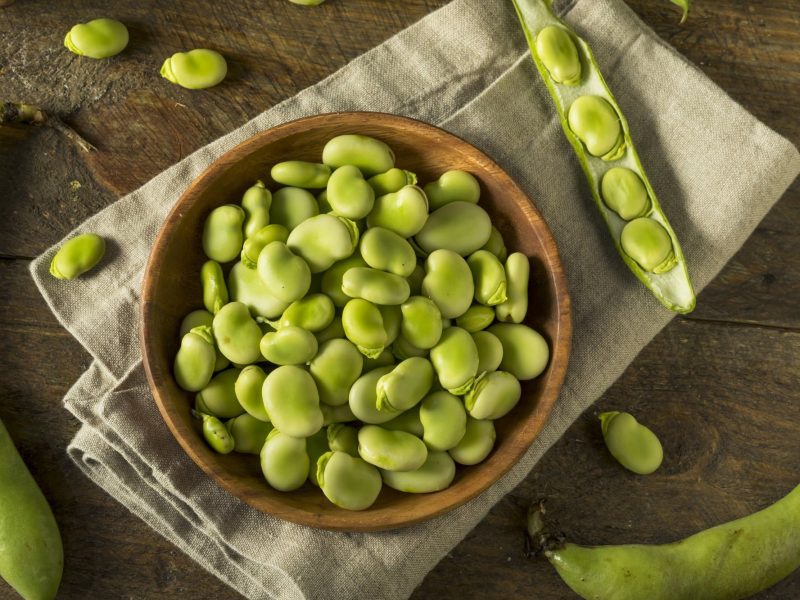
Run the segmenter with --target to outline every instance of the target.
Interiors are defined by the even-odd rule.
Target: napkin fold
[[[454,0],[317,84],[254,118],[238,129],[199,150],[83,223],[75,232],[93,231],[107,238],[111,250],[99,269],[71,283],[53,279],[47,271],[55,246],[31,263],[32,276],[57,318],[93,356],[93,363],[66,395],[64,406],[83,423],[67,451],[86,475],[204,567],[246,597],[291,599],[406,598],[435,564],[477,524],[497,501],[516,486],[564,431],[617,378],[645,344],[672,318],[633,276],[617,256],[547,94],[531,60],[510,1]],[[253,134],[283,122],[318,112],[368,110],[398,113],[440,125],[473,143],[498,161],[526,191],[553,230],[563,260],[574,307],[573,351],[564,388],[547,426],[518,464],[483,494],[450,513],[412,527],[386,532],[352,534],[321,531],[289,523],[257,512],[218,487],[195,466],[170,435],[148,390],[138,346],[138,306],[144,265],[161,222],[184,190],[213,160]],[[597,59],[630,124],[633,137],[653,185],[682,244],[698,292],[718,273],[800,171],[800,155],[789,142],[764,126],[645,26],[621,0],[579,0],[558,6],[567,21],[593,46]]]

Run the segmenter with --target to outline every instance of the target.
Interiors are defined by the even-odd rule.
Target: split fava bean
[[[422,189],[416,186],[409,185],[402,188],[397,192],[383,195],[376,198],[373,209],[367,217],[367,227],[382,227],[390,230],[404,238],[409,238],[417,234],[424,226],[428,218],[428,200]]]
[[[624,467],[633,472],[642,475],[652,474],[661,465],[663,458],[663,449],[658,437],[648,428],[638,422],[631,414],[616,411],[599,414],[604,439],[609,451]]]
[[[335,315],[335,309],[331,300],[325,294],[317,293],[308,295],[290,304],[284,312],[279,322],[279,328],[295,326],[305,329],[312,333],[321,331],[331,324]]]
[[[361,171],[355,166],[346,165],[336,169],[331,176],[327,184],[327,199],[336,214],[353,220],[357,220],[366,217],[372,210],[375,199],[375,194],[373,189],[364,179]]]
[[[330,214],[324,214],[311,217],[298,224],[290,233],[287,242],[287,246],[306,261],[312,273],[320,273],[331,267],[334,263],[350,256],[357,246],[359,235],[356,224],[349,219]]]
[[[497,305],[495,309],[498,321],[521,323],[527,314],[528,306],[528,292],[530,273],[530,265],[528,257],[521,253],[515,252],[508,257],[505,266],[505,271],[507,279],[507,300]]]
[[[565,85],[574,86],[581,81],[581,63],[575,43],[567,30],[561,27],[550,25],[540,31],[536,38],[535,45],[537,55],[549,72],[554,81]]]
[[[402,314],[401,331],[403,338],[415,347],[421,349],[430,349],[438,343],[442,333],[442,321],[441,312],[433,301],[422,296],[413,296],[401,305],[400,309]]]
[[[275,241],[266,245],[260,252],[257,262],[257,270],[259,276],[271,295],[284,302],[291,303],[304,297],[308,291],[311,284],[311,271],[307,262],[302,257],[295,255],[286,243]]]
[[[270,224],[257,231],[245,239],[241,254],[241,261],[246,268],[257,269],[257,262],[262,249],[270,243],[276,241],[286,243],[288,239],[289,232],[284,226],[276,224]]]
[[[492,420],[479,420],[468,415],[464,435],[456,445],[447,451],[455,462],[464,465],[474,465],[483,461],[490,453],[494,446],[496,435],[494,424]]]
[[[331,339],[321,345],[317,354],[310,363],[309,370],[316,384],[321,402],[333,406],[345,405],[348,401],[351,388],[362,372],[363,364],[363,356],[349,339]]]
[[[125,49],[129,40],[129,34],[125,25],[117,20],[106,18],[101,18],[73,26],[65,37],[64,44],[70,51],[77,55],[97,59],[107,58],[117,55]]]
[[[268,435],[273,428],[270,423],[259,420],[247,413],[245,413],[228,421],[225,426],[234,442],[233,450],[240,453],[259,454],[265,442]]]
[[[203,89],[212,87],[220,83],[225,77],[227,73],[227,64],[223,56],[214,50],[206,49],[195,49],[185,53],[179,52],[166,59],[161,68],[161,75],[169,81],[188,89]]]
[[[269,212],[272,200],[272,196],[270,191],[266,189],[262,181],[258,182],[246,190],[243,196],[241,203],[242,208],[245,212],[244,229],[244,233],[245,239],[254,235],[259,231],[269,225]]]
[[[390,147],[381,141],[368,136],[348,134],[335,137],[328,141],[322,150],[322,163],[335,168],[346,166],[355,166],[366,176],[383,173],[394,167],[394,154]]]
[[[474,285],[471,271],[465,259],[452,250],[441,249],[433,251],[427,258],[425,264],[426,274],[422,283],[422,294],[430,299],[436,304],[444,318],[456,318],[466,312],[472,302],[474,294]]]
[[[395,490],[411,493],[428,493],[442,490],[448,487],[452,482],[455,476],[455,463],[447,452],[430,450],[425,463],[419,468],[413,471],[397,471],[381,470],[381,475],[385,484]]]
[[[625,142],[619,118],[614,108],[601,96],[585,95],[576,99],[569,108],[568,117],[568,123],[571,130],[585,146],[588,152],[592,155],[607,161],[616,160],[622,157],[625,151]]]
[[[216,352],[210,328],[201,326],[193,329],[181,337],[181,345],[176,355],[173,370],[177,384],[186,391],[197,392],[204,388],[210,381],[213,374],[216,360]]]
[[[275,489],[281,491],[292,491],[302,486],[308,475],[310,462],[306,446],[306,439],[290,436],[274,428],[269,434],[260,452],[260,460],[262,471],[268,484]]]
[[[467,311],[456,319],[456,325],[471,333],[477,332],[487,328],[495,320],[495,310],[491,306],[487,306],[480,304],[474,304]]]
[[[450,327],[443,331],[440,341],[430,352],[430,360],[436,372],[439,382],[443,388],[456,395],[462,395],[470,389],[477,374],[479,360],[477,348],[471,335],[465,330],[458,327]]]
[[[416,185],[417,181],[417,176],[412,172],[397,168],[393,168],[385,172],[371,177],[366,181],[374,190],[376,197],[391,193],[395,193],[407,185]]]
[[[410,287],[405,279],[395,274],[371,268],[355,267],[345,272],[342,279],[342,291],[352,298],[361,298],[380,305],[399,305],[406,301],[410,294]]]
[[[359,377],[350,389],[349,398],[349,407],[356,418],[364,423],[371,424],[380,424],[391,420],[398,414],[393,411],[377,409],[377,384],[379,379],[393,370],[394,366],[388,365],[370,370]]]
[[[376,305],[364,299],[357,298],[349,301],[345,306],[342,313],[342,324],[347,337],[358,349],[363,355],[369,358],[375,358],[381,353],[387,344],[388,338],[384,328],[382,314]]]
[[[323,164],[294,160],[277,163],[271,168],[271,176],[274,181],[283,185],[301,188],[309,188],[314,189],[325,188],[331,175],[331,168]]]
[[[479,250],[470,255],[467,261],[472,273],[475,289],[474,296],[476,301],[487,306],[499,305],[507,300],[506,289],[506,271],[496,256],[486,250]]]
[[[510,373],[521,381],[532,379],[541,374],[545,369],[549,361],[549,347],[546,340],[537,331],[523,324],[499,323],[491,326],[488,331],[499,339],[503,348],[503,355],[499,368]]]
[[[656,273],[664,273],[672,269],[677,263],[670,236],[666,229],[655,220],[644,217],[629,222],[623,229],[621,235],[621,245],[625,253],[633,259],[644,270]]]
[[[411,357],[396,365],[391,371],[380,377],[376,385],[376,407],[379,411],[400,412],[411,408],[420,402],[428,392],[433,384],[433,368],[430,361],[421,357]]]
[[[600,189],[602,198],[607,207],[615,212],[623,219],[629,221],[636,218],[645,216],[651,210],[651,202],[646,188],[640,177],[632,170],[622,167],[614,167],[606,172],[602,177]]]
[[[205,221],[202,237],[202,243],[204,251],[209,258],[220,263],[232,261],[240,254],[244,240],[243,227],[246,214],[242,207],[235,205],[224,205],[213,210]]]
[[[307,363],[313,359],[318,349],[318,342],[312,333],[300,327],[294,326],[286,326],[277,331],[266,333],[261,340],[260,345],[261,354],[270,362],[277,365],[298,365]]]
[[[238,400],[235,391],[235,384],[239,374],[239,369],[232,368],[215,375],[205,387],[197,393],[195,400],[198,404],[202,404],[211,414],[219,418],[232,418],[240,415],[245,412]]]
[[[85,233],[72,238],[61,247],[54,256],[50,265],[50,274],[57,279],[71,280],[76,278],[93,268],[103,257],[105,253],[105,242],[103,238],[95,234]]]
[[[434,211],[451,202],[459,201],[477,204],[480,197],[480,185],[476,178],[469,173],[462,170],[451,170],[442,174],[439,179],[424,186],[424,190],[429,202],[430,210]]]
[[[465,395],[464,402],[467,410],[474,419],[488,419],[493,420],[503,417],[514,408],[521,398],[521,388],[519,380],[511,374],[503,371],[495,371],[482,374],[477,378],[472,388]]]
[[[223,454],[227,454],[233,451],[235,446],[234,440],[230,433],[222,422],[217,417],[206,414],[199,414],[202,421],[202,430],[204,438],[210,447],[218,453]]]
[[[419,417],[423,427],[423,440],[430,450],[449,450],[458,444],[466,432],[467,415],[464,409],[464,405],[460,399],[446,391],[437,391],[426,396],[420,404]]]
[[[237,400],[247,413],[259,420],[265,422],[269,422],[270,420],[264,405],[262,391],[264,381],[266,378],[266,374],[262,368],[256,365],[249,365],[240,371],[234,385],[234,392]]]
[[[213,326],[214,338],[220,351],[227,359],[236,364],[246,365],[260,360],[261,354],[259,347],[262,334],[257,322],[251,317],[247,306],[240,302],[230,302],[221,308],[214,317]]]
[[[319,406],[319,398],[317,389],[313,379],[306,369],[296,366],[281,366],[267,375],[262,388],[264,403],[272,424],[284,434],[300,438],[308,437],[319,431],[323,424],[323,416]]]
[[[499,339],[493,334],[488,331],[478,331],[471,334],[477,348],[479,359],[477,373],[496,371],[502,362],[503,354],[503,345]]]
[[[290,231],[307,219],[319,214],[319,207],[316,199],[308,190],[290,186],[281,188],[273,193],[270,211],[270,223],[275,223],[285,227]]]
[[[416,256],[412,247],[406,240],[390,230],[379,227],[368,228],[360,240],[360,253],[366,263],[373,268],[389,272],[402,277],[409,277],[413,272],[417,264]]]
[[[256,269],[247,268],[244,263],[240,261],[233,266],[228,277],[228,288],[231,300],[245,304],[253,316],[271,319],[278,318],[290,304],[279,299],[273,295],[271,290],[264,282]]]
[[[382,487],[381,475],[377,468],[358,457],[354,457],[344,452],[329,452],[322,455],[318,462],[317,478],[321,489],[327,498],[337,506],[350,510],[363,510],[370,507],[376,500]]]
[[[358,430],[354,427],[339,423],[335,423],[327,427],[327,435],[328,445],[331,451],[337,451],[344,452],[352,456],[358,457]]]
[[[460,201],[455,201],[448,203],[431,213],[421,230],[414,237],[415,242],[427,253],[431,253],[435,250],[444,249],[453,251],[461,255],[466,256],[479,249],[488,241],[491,234],[491,221],[485,210],[476,204]]]
[[[415,436],[406,432],[388,430],[376,425],[365,425],[358,432],[358,451],[361,458],[367,462],[384,470],[393,471],[412,471],[421,467],[426,460],[428,452],[424,442]]]

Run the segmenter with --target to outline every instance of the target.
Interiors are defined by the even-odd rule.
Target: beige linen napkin
[[[64,405],[84,424],[67,450],[86,475],[206,568],[248,598],[327,599],[407,597],[428,571],[483,518],[489,509],[527,475],[535,463],[582,411],[598,398],[672,316],[635,279],[616,254],[531,59],[510,1],[455,0],[314,86],[262,114],[230,134],[201,149],[85,222],[77,231],[94,231],[110,241],[110,255],[90,276],[71,282],[56,281],[47,274],[54,247],[31,264],[33,277],[56,316],[95,358],[92,365],[67,394]],[[437,124],[467,139],[496,159],[532,197],[554,232],[564,262],[574,306],[573,353],[564,389],[548,425],[521,461],[490,490],[451,513],[413,527],[383,533],[347,534],[308,529],[256,512],[216,486],[188,459],[164,425],[146,385],[138,347],[138,304],[144,264],[161,221],[190,182],[217,157],[254,133],[299,116],[339,110],[371,110],[399,113]],[[800,171],[800,156],[790,143],[763,125],[645,27],[621,0],[578,0],[560,8],[565,17],[593,46],[599,62],[626,115],[653,184],[683,244],[696,288],[701,290],[726,263]]]

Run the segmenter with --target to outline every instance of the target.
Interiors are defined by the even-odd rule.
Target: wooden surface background
[[[138,0],[56,2],[20,0],[0,12],[0,98],[36,103],[60,115],[99,147],[98,153],[81,154],[50,129],[5,128],[0,138],[0,414],[53,507],[64,537],[66,564],[60,599],[146,598],[233,599],[239,596],[207,573],[91,483],[69,461],[64,450],[78,426],[59,401],[89,363],[89,357],[51,315],[26,272],[30,260],[86,218],[204,144],[323,77],[441,5],[447,0],[332,0],[316,9],[295,6],[284,0],[184,0],[162,3]],[[575,541],[586,543],[666,542],[768,505],[800,481],[800,391],[800,181],[795,182],[736,256],[700,296],[696,313],[673,321],[641,354],[613,387],[577,421],[520,486],[496,506],[484,521],[430,573],[413,597],[417,600],[537,598],[541,600],[573,598],[547,563],[523,559],[520,528],[530,500],[546,494],[552,513]],[[689,22],[679,27],[677,10],[664,0],[629,0],[632,7],[655,30],[765,123],[800,145],[800,0],[698,0]],[[667,459],[658,474],[643,478],[626,473],[605,452],[595,416],[601,411],[621,408],[635,412],[662,437]],[[176,50],[204,46],[218,47],[231,62],[225,85],[195,94],[171,85],[157,76],[162,59]],[[70,25],[99,16],[115,16],[130,26],[132,44],[112,62],[80,61],[60,46]],[[758,598],[800,598],[800,571]],[[0,600],[16,597],[0,583]]]

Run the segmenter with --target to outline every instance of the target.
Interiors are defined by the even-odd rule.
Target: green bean
[[[589,45],[554,15],[550,0],[513,0],[537,67],[553,100],[566,136],[570,142],[585,173],[596,205],[606,223],[614,244],[623,260],[634,274],[666,308],[686,314],[694,309],[696,300],[686,263],[675,233],[670,226],[646,175],[630,136],[628,124],[602,75]],[[631,252],[659,271],[649,271],[623,248],[621,237],[626,224],[615,211],[630,219],[647,213],[664,229],[670,241],[674,261],[652,264],[649,249],[632,248]],[[571,51],[550,53],[552,41],[547,36],[557,36],[562,43],[575,46],[578,62],[585,71],[576,82],[577,87],[569,88],[557,80],[577,67],[575,60],[567,56]],[[650,232],[649,238],[661,237],[658,248],[666,247],[664,234]],[[539,44],[549,46],[541,55],[537,48]],[[687,0],[674,0],[682,5],[688,5]],[[608,160],[614,160],[613,169],[609,169]],[[642,195],[640,183],[647,193]]]
[[[499,368],[510,373],[519,380],[527,380],[535,378],[543,372],[547,366],[549,359],[549,347],[547,342],[538,332],[523,324],[499,323],[492,326],[487,330],[500,340],[503,348],[503,354]]]
[[[327,428],[323,427],[318,432],[306,439],[306,451],[309,458],[308,479],[313,485],[319,487],[319,483],[317,477],[317,462],[321,456],[330,451],[327,440]]]
[[[276,241],[286,243],[288,239],[289,232],[284,226],[276,224],[272,224],[264,227],[254,233],[244,241],[241,256],[241,261],[248,269],[256,269],[259,256],[263,248],[272,242]]]
[[[213,327],[214,338],[221,353],[233,363],[245,365],[261,360],[261,353],[259,347],[262,334],[257,322],[251,318],[249,311],[246,305],[240,302],[229,302],[214,316]]]
[[[56,597],[63,572],[63,547],[58,527],[49,504],[23,461],[2,421],[0,421],[0,518],[0,536],[2,551],[0,555],[0,575],[24,600],[51,600]]]
[[[329,452],[321,456],[318,462],[317,477],[321,488],[326,497],[337,506],[349,510],[363,510],[370,507],[378,497],[382,486],[381,476],[377,469],[360,458],[351,456],[342,452]]]
[[[320,347],[325,342],[335,339],[342,339],[346,337],[340,315],[336,314],[330,325],[319,331],[314,334]]]
[[[389,272],[402,277],[409,277],[417,265],[416,256],[412,247],[406,240],[390,230],[379,227],[374,227],[367,230],[360,240],[360,253],[366,263],[373,268]]]
[[[331,300],[324,294],[318,293],[309,295],[290,304],[284,312],[278,324],[280,328],[295,326],[303,328],[313,333],[322,331],[332,323],[335,315],[335,309]]]
[[[228,284],[231,300],[245,304],[254,316],[269,319],[278,318],[290,304],[279,299],[272,294],[271,288],[261,278],[256,269],[248,268],[240,261],[233,266],[228,277]]]
[[[249,414],[245,413],[228,421],[225,426],[234,443],[233,450],[238,453],[259,454],[264,444],[269,433],[273,428],[272,424],[257,419]]]
[[[270,210],[270,222],[284,226],[290,231],[307,219],[319,214],[319,207],[316,199],[311,193],[304,189],[295,187],[284,187],[273,193],[272,204]]]
[[[497,337],[488,331],[479,331],[471,334],[478,351],[479,360],[477,372],[479,373],[495,371],[499,368],[503,355],[503,345]]]
[[[470,415],[476,419],[488,419],[493,420],[503,417],[515,407],[521,398],[521,388],[519,380],[513,375],[504,371],[493,371],[480,375],[475,381],[474,385],[466,394],[464,400],[465,406]]]
[[[343,339],[332,339],[322,344],[317,354],[310,363],[309,370],[316,384],[321,402],[334,406],[344,405],[348,402],[350,390],[354,383],[361,376],[363,365],[363,356],[349,340]]]
[[[422,283],[422,294],[432,300],[440,310],[442,317],[447,318],[456,318],[466,312],[471,305],[474,294],[474,285],[471,271],[466,261],[460,255],[450,250],[441,249],[433,251],[425,262],[426,275]]]
[[[569,32],[563,27],[552,25],[542,29],[536,38],[535,49],[540,60],[555,82],[570,86],[575,86],[579,84],[581,79],[581,63],[576,46]]]
[[[494,423],[490,420],[478,420],[468,415],[465,433],[457,445],[449,449],[448,452],[455,462],[464,465],[474,465],[484,461],[493,448],[496,437]]]
[[[272,201],[272,196],[270,191],[266,189],[263,182],[259,180],[244,193],[241,204],[242,208],[245,212],[244,229],[244,235],[246,239],[251,237],[264,228],[269,225],[269,212]]]
[[[175,357],[173,372],[178,386],[187,391],[198,391],[204,388],[209,382],[213,374],[216,358],[216,352],[210,328],[206,326],[201,326],[193,329],[181,337],[181,345]]]
[[[195,49],[185,53],[176,53],[166,59],[162,66],[160,73],[167,80],[188,89],[203,89],[212,87],[220,83],[225,77],[227,73],[227,64],[223,56],[217,52],[209,49]]]
[[[640,177],[632,170],[624,167],[615,167],[608,170],[603,176],[601,181],[600,194],[606,206],[627,221],[647,215],[650,211],[652,205],[646,188]]]
[[[197,413],[197,416],[202,419],[202,430],[203,436],[209,446],[215,451],[220,454],[227,454],[233,451],[235,445],[233,437],[219,418],[211,415],[201,413]]]
[[[426,254],[439,249],[445,249],[453,251],[463,256],[469,255],[482,247],[488,241],[491,234],[491,221],[485,210],[476,204],[460,201],[455,201],[446,204],[440,208],[431,213],[421,230],[415,235],[414,240]]]
[[[210,260],[205,262],[201,268],[201,281],[203,292],[204,305],[209,312],[216,314],[229,300],[228,291],[221,266],[216,261]]]
[[[422,422],[420,418],[420,409],[421,403],[418,403],[417,405],[401,413],[393,419],[382,424],[383,429],[402,431],[409,433],[421,438],[424,434],[424,430]]]
[[[327,426],[336,423],[350,422],[357,420],[355,416],[350,408],[349,404],[346,404],[338,406],[333,406],[323,403],[320,404],[320,409],[323,415],[323,425]]]
[[[530,272],[530,265],[528,257],[519,252],[514,252],[508,258],[505,265],[505,271],[507,278],[507,300],[495,307],[497,320],[505,322],[521,323],[525,318],[528,307],[528,292]]]
[[[377,425],[365,425],[358,432],[358,453],[363,460],[383,470],[392,471],[412,471],[421,467],[425,462],[428,454],[428,450],[423,441],[411,434],[401,431],[387,430]]]
[[[262,368],[256,365],[250,365],[240,371],[234,385],[234,390],[235,396],[239,403],[248,414],[261,421],[266,422],[270,421],[269,416],[264,405],[262,393],[263,383],[266,378],[266,374]]]
[[[129,40],[129,34],[125,25],[117,20],[106,18],[92,20],[84,24],[78,24],[72,27],[66,35],[64,42],[65,47],[75,54],[96,59],[108,58],[117,55],[125,49]]]
[[[209,414],[217,417],[226,419],[236,417],[245,412],[236,395],[235,385],[241,370],[232,368],[223,371],[213,377],[207,385],[198,392],[195,398],[197,404],[206,408]]]
[[[422,285],[425,275],[425,270],[423,266],[417,263],[410,275],[406,277],[409,284],[411,296],[420,296],[422,292]]]
[[[427,359],[420,357],[411,357],[398,364],[389,372],[380,377],[376,385],[376,408],[380,411],[401,412],[413,407],[423,399],[430,389],[433,383],[433,367]]]
[[[462,170],[451,170],[442,174],[438,180],[425,185],[424,190],[430,205],[430,210],[434,211],[449,203],[457,201],[477,204],[480,197],[480,185],[476,178],[469,173]]]
[[[337,168],[344,166],[355,166],[366,176],[383,173],[394,167],[394,154],[389,146],[377,139],[362,135],[340,135],[329,140],[323,148],[322,159],[323,163],[332,167]]]
[[[650,474],[657,470],[663,459],[663,448],[658,438],[649,428],[639,423],[631,414],[615,411],[602,413],[598,416],[601,422],[603,436],[610,453],[627,469],[637,474],[644,475]]]
[[[428,493],[443,490],[451,484],[455,475],[455,463],[447,452],[430,450],[426,460],[421,467],[413,471],[406,472],[381,470],[381,475],[384,483],[391,488],[408,493]]]
[[[430,450],[448,450],[456,446],[461,440],[466,432],[467,415],[463,404],[459,398],[445,391],[439,391],[428,394],[420,404],[419,417],[424,430],[423,441]]]
[[[476,301],[484,305],[493,306],[506,302],[507,298],[506,291],[507,282],[505,269],[496,256],[486,250],[477,250],[468,258],[467,262],[471,270],[475,288],[474,296]]]
[[[318,343],[313,334],[303,328],[295,326],[286,326],[277,331],[268,333],[263,336],[260,343],[261,354],[270,362],[277,365],[296,365],[305,364],[311,361],[317,353]]]
[[[369,185],[373,188],[376,197],[391,193],[395,193],[407,185],[416,185],[417,181],[417,176],[412,172],[397,168],[393,168],[385,172],[371,177],[368,180]]]
[[[401,188],[398,192],[386,194],[376,198],[372,212],[367,217],[367,227],[382,227],[390,230],[404,238],[409,238],[417,234],[424,226],[428,218],[428,201],[423,190],[416,186],[410,185]]]
[[[323,416],[319,406],[319,395],[314,381],[309,372],[299,366],[280,366],[266,376],[262,389],[264,403],[272,424],[286,435],[301,438],[309,437],[318,431],[323,425]]]
[[[242,207],[235,205],[223,205],[213,210],[205,221],[202,236],[203,249],[208,258],[223,263],[234,260],[241,252],[244,239],[243,226],[246,214]]]
[[[345,273],[352,268],[368,266],[360,254],[356,252],[349,257],[335,263],[322,274],[321,287],[322,292],[329,296],[337,307],[343,307],[352,299],[342,291],[342,280]]]
[[[358,430],[354,427],[338,423],[330,425],[327,429],[327,437],[330,450],[344,452],[352,456],[358,457]]]
[[[399,305],[406,301],[411,293],[408,283],[403,277],[373,268],[355,267],[345,272],[342,279],[342,291],[352,298],[361,298],[375,304],[388,305]]]
[[[404,339],[415,347],[421,349],[429,349],[436,345],[442,335],[442,322],[441,313],[435,303],[428,298],[420,296],[413,296],[401,305],[402,320],[400,330]]]
[[[309,473],[310,463],[305,439],[290,436],[274,428],[269,434],[265,443],[260,452],[260,460],[262,471],[268,484],[275,489],[281,491],[291,491],[297,489],[303,485]]]
[[[474,304],[467,311],[456,319],[457,326],[462,328],[471,333],[477,332],[487,328],[494,321],[495,315],[495,311],[492,307],[479,304]]]
[[[373,207],[375,199],[375,194],[373,189],[365,180],[360,170],[356,166],[346,165],[338,168],[331,175],[327,185],[327,199],[336,214],[354,220],[362,219],[370,213]]]
[[[329,166],[317,163],[295,160],[291,160],[278,163],[273,166],[271,170],[271,176],[273,180],[280,184],[300,188],[309,188],[314,189],[325,188],[331,175],[331,170]]]
[[[388,338],[384,328],[382,314],[376,305],[366,300],[358,298],[350,300],[345,306],[342,313],[342,324],[347,337],[366,358],[375,358],[382,352],[387,343]]]
[[[257,264],[257,270],[260,277],[272,296],[283,302],[291,303],[304,297],[308,291],[311,283],[311,271],[308,264],[301,256],[297,256],[287,245],[279,241],[275,241],[266,245],[259,254]]]
[[[105,253],[105,242],[103,238],[95,234],[85,233],[68,240],[55,254],[50,265],[50,272],[53,277],[64,280],[72,280],[87,272],[99,263]]]
[[[668,231],[654,219],[646,218],[638,218],[626,224],[621,233],[621,245],[624,252],[646,271],[656,273],[666,273],[677,265],[678,260],[674,252],[672,241]]]
[[[488,240],[481,249],[491,252],[493,254],[503,263],[506,259],[508,254],[502,235],[496,227],[492,226],[490,236]]]
[[[299,224],[289,235],[287,242],[287,246],[306,261],[312,273],[320,273],[331,267],[334,263],[352,255],[357,245],[359,235],[358,230],[354,222],[348,219],[329,214],[324,214],[311,217]]]
[[[477,348],[471,335],[465,330],[458,327],[451,327],[444,330],[440,340],[430,353],[430,360],[436,372],[439,382],[443,388],[455,395],[464,395],[472,386],[477,372],[479,360]]]
[[[398,413],[386,410],[378,410],[377,405],[377,383],[380,378],[393,370],[394,366],[384,366],[375,368],[359,377],[350,389],[349,398],[349,406],[354,416],[362,422],[370,424],[380,424],[392,420]]]

